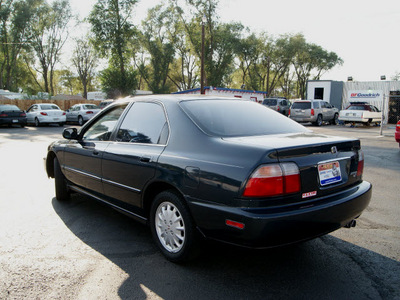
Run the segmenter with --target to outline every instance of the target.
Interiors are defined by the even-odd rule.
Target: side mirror
[[[73,139],[77,140],[78,138],[78,132],[76,128],[67,128],[65,129],[64,129],[63,133],[63,137],[66,139],[73,140]]]

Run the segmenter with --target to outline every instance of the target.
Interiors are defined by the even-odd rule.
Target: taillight
[[[280,111],[280,107],[278,105],[277,109],[278,113]]]
[[[314,109],[311,109],[311,116],[314,116],[315,114],[315,113]]]
[[[289,109],[288,114],[290,117],[291,113],[291,109]]]
[[[400,121],[398,121],[396,127],[396,131],[399,132],[400,132]]]
[[[65,113],[64,111],[62,115],[66,115],[66,111]]]
[[[26,113],[21,113],[20,115],[21,117],[25,117],[26,115]]]
[[[93,111],[86,111],[86,114],[93,114]]]
[[[2,114],[0,114],[0,117],[8,117],[8,115],[4,113]]]
[[[40,112],[41,115],[45,116],[49,115],[45,112]]]
[[[358,153],[358,162],[357,173],[357,177],[361,177],[363,173],[364,165],[364,155],[362,150],[359,150]]]
[[[299,192],[300,190],[300,173],[298,167],[295,163],[282,163],[278,164],[262,165],[255,170],[249,178],[243,193],[243,197],[262,197],[277,196]]]

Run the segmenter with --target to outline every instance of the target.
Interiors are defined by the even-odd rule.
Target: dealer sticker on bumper
[[[341,181],[341,175],[339,162],[335,161],[336,162],[331,162],[318,165],[318,169],[320,182],[322,186],[323,186],[335,183]]]

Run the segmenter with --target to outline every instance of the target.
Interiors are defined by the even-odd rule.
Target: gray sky
[[[333,1],[315,0],[291,0],[281,1],[251,0],[220,0],[219,13],[222,22],[240,21],[244,26],[248,26],[254,32],[264,31],[275,36],[288,33],[303,33],[308,43],[314,43],[329,51],[333,51],[344,60],[344,64],[323,75],[322,79],[346,81],[348,76],[352,76],[356,81],[379,81],[381,75],[385,75],[389,79],[394,76],[396,72],[400,72],[400,0],[382,0],[378,1],[360,0],[337,0]],[[147,13],[147,9],[153,7],[161,2],[160,0],[142,0],[137,4],[134,18],[142,20]],[[71,0],[72,9],[82,16],[86,16],[96,0]]]

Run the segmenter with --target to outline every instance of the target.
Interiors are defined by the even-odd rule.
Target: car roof
[[[161,94],[137,96],[129,96],[125,98],[119,99],[114,102],[119,103],[123,102],[146,101],[160,101],[166,103],[178,103],[182,101],[199,100],[227,100],[246,101],[250,101],[252,100],[241,99],[233,97],[227,97],[215,96],[205,95],[175,94],[167,94],[169,95]]]

